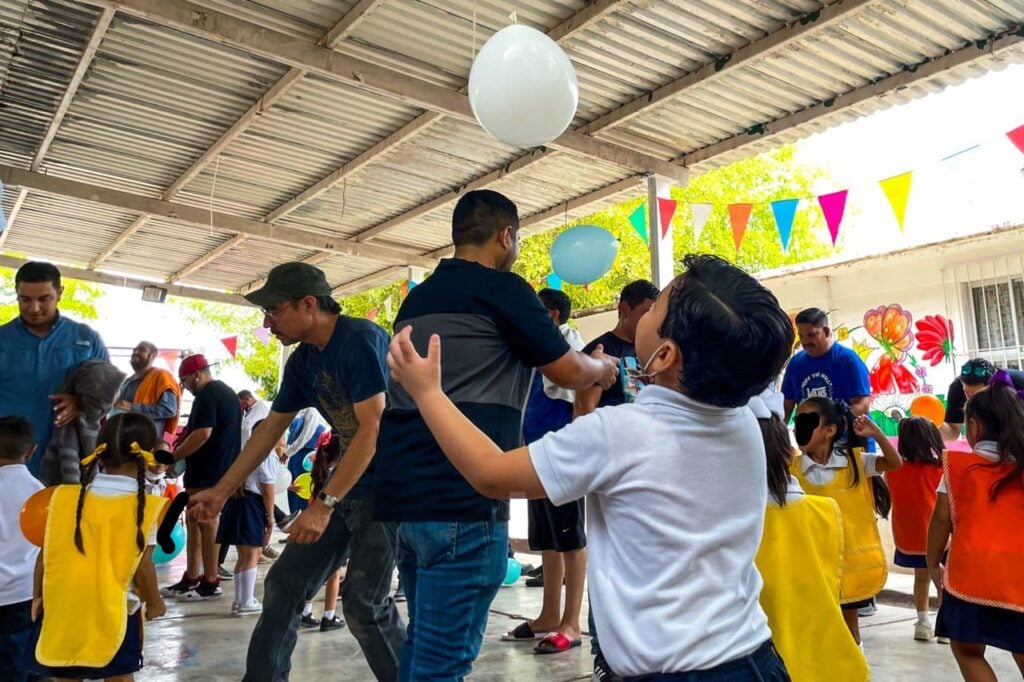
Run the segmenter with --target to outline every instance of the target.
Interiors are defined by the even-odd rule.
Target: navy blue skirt
[[[914,554],[914,555],[903,553],[899,549],[895,549],[894,556],[894,565],[906,568],[916,568],[927,569],[926,555],[920,555]]]
[[[955,641],[987,645],[1019,654],[1024,654],[1024,612],[976,604],[959,598],[948,592],[943,592],[941,605],[937,615],[935,631],[937,635]]]
[[[81,679],[101,679],[132,674],[140,670],[143,666],[142,650],[143,644],[142,609],[127,618],[127,626],[125,636],[119,648],[110,662],[101,668],[83,667],[50,667],[40,664],[33,658],[40,634],[45,613],[38,619],[26,655],[32,656],[31,672],[46,677]]]
[[[231,497],[225,504],[218,527],[216,540],[218,544],[226,545],[262,547],[267,522],[263,499],[261,495],[246,490],[243,497]]]

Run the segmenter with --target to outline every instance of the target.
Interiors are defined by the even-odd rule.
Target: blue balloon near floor
[[[180,459],[175,462],[172,468],[167,474],[172,478],[177,478],[183,475],[185,471],[186,465],[186,459]]]
[[[517,581],[521,577],[522,567],[519,561],[513,558],[508,558],[507,563],[507,568],[505,577],[503,581],[503,585],[511,585]]]
[[[174,548],[172,552],[168,554],[163,551],[159,544],[155,546],[152,557],[155,564],[163,564],[171,561],[179,555],[184,550],[186,542],[186,533],[184,527],[181,523],[177,523],[171,533],[171,538],[174,544]]]
[[[315,457],[315,453],[308,453],[303,460],[303,469],[307,472],[311,472],[314,464]]]
[[[552,269],[562,280],[570,284],[581,285],[590,283],[604,276],[613,267],[619,248],[619,242],[608,230],[594,225],[580,225],[565,231],[556,238],[550,250]]]

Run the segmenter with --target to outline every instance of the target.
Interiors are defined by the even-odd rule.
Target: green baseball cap
[[[295,300],[308,296],[332,296],[332,291],[322,270],[309,264],[297,261],[284,263],[276,266],[269,272],[266,282],[262,287],[243,295],[249,302],[261,308],[270,308],[283,302]]]

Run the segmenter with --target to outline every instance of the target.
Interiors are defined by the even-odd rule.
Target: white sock
[[[235,577],[236,588],[238,592],[239,603],[243,605],[249,604],[253,601],[256,572],[256,567],[242,571],[236,572]]]
[[[330,620],[334,618],[335,614],[335,610],[333,609],[331,610],[325,610],[323,617],[328,620]]]
[[[918,623],[921,624],[930,624],[929,611],[918,611],[917,613]]]
[[[302,615],[303,617],[311,615],[312,611],[312,602],[306,602],[303,609]]]

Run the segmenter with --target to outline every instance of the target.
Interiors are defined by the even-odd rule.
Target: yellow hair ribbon
[[[91,465],[96,460],[98,456],[102,454],[106,451],[107,447],[106,443],[101,443],[87,456],[81,460],[80,464],[84,467]]]
[[[153,452],[141,448],[137,442],[132,442],[131,447],[131,453],[138,457],[142,458],[147,466],[155,467],[158,463]]]

